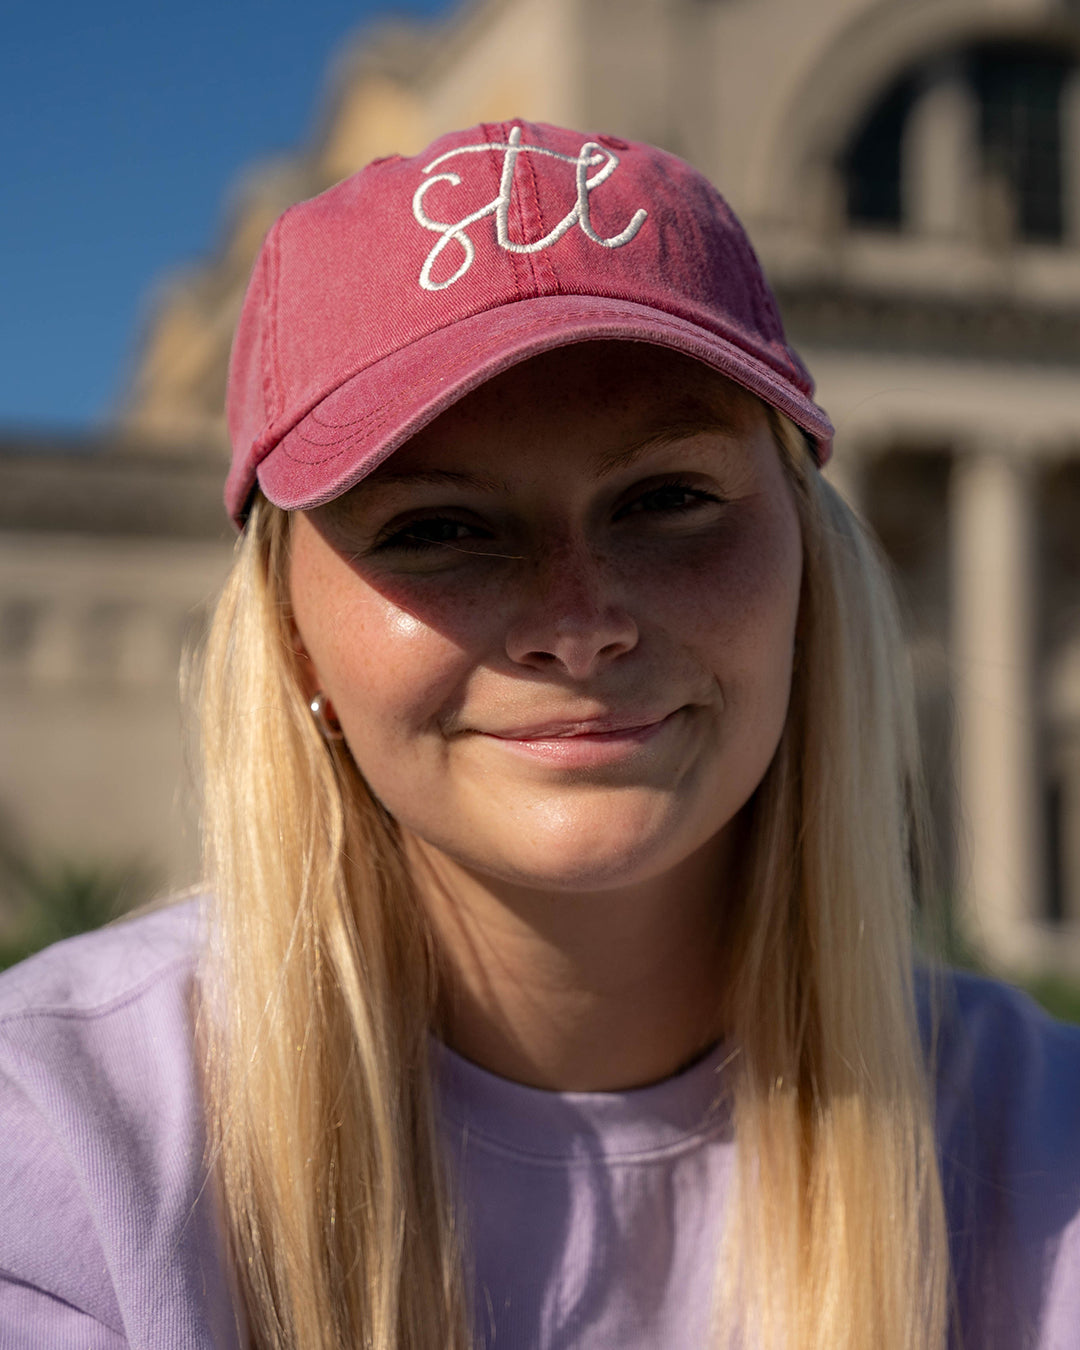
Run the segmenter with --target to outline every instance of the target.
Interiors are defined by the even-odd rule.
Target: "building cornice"
[[[10,434],[0,437],[0,530],[212,540],[228,538],[231,531],[221,502],[225,467],[220,451],[186,447],[171,453],[156,448],[152,454],[134,447],[119,448],[91,439],[39,439]]]
[[[1002,297],[933,296],[880,291],[834,283],[781,281],[775,288],[789,338],[798,346],[922,356],[941,355],[964,359],[1076,367],[1080,362],[1080,309],[1035,304]]]

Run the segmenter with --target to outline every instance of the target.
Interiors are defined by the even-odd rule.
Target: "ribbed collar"
[[[695,1146],[704,1137],[730,1133],[729,1110],[723,1094],[726,1051],[721,1043],[684,1071],[659,1083],[626,1092],[555,1092],[525,1086],[490,1073],[433,1040],[432,1057],[436,1072],[441,1117],[467,1133],[472,1141],[540,1160],[593,1162],[599,1159],[645,1160]]]

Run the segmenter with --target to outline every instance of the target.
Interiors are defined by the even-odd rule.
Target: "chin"
[[[462,851],[443,844],[442,849],[472,872],[527,889],[557,893],[619,890],[653,882],[682,863],[715,833],[719,826],[702,832],[702,837],[688,835],[683,822],[605,819],[574,820],[567,812],[553,819],[550,812],[547,819],[533,821],[526,840],[518,827],[514,848],[474,846]]]

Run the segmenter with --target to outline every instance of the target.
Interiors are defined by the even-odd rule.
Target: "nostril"
[[[519,630],[507,634],[506,650],[511,659],[519,664],[546,671],[557,668],[573,679],[587,679],[594,675],[598,670],[636,647],[639,637],[637,626],[629,615],[611,615],[598,618],[596,622],[587,624],[547,624],[543,633],[537,632],[534,623],[527,624],[532,632]]]

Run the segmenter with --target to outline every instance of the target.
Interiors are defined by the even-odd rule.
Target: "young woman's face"
[[[800,534],[792,495],[761,403],[690,359],[638,344],[577,345],[531,360],[490,382],[445,413],[348,494],[294,519],[289,587],[310,690],[326,692],[368,785],[407,832],[476,873],[544,890],[607,889],[656,879],[719,836],[755,791],[777,747],[788,705],[801,570]]]

